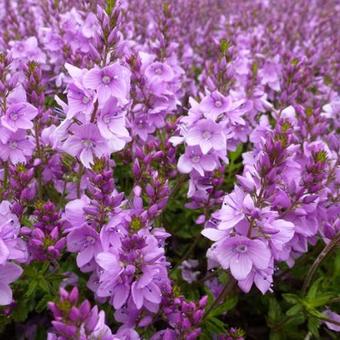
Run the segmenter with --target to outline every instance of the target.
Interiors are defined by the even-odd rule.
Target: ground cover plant
[[[339,165],[340,87],[340,3],[336,0],[91,0],[0,0],[0,339],[152,340],[311,339],[337,339],[340,328],[340,218],[340,169]]]

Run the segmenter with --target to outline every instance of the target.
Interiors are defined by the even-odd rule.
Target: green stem
[[[305,295],[307,290],[314,275],[316,271],[322,262],[331,251],[339,244],[340,240],[340,232],[338,232],[335,237],[334,237],[330,243],[328,243],[318,256],[310,268],[308,272],[304,281],[302,289],[302,293]]]
[[[202,320],[206,319],[212,310],[216,307],[222,302],[224,301],[230,291],[232,290],[236,283],[235,279],[231,278],[230,278],[228,282],[227,282],[222,290],[218,296],[215,300],[207,310],[204,315]]]
[[[201,237],[201,233],[199,232],[196,236],[193,242],[192,243],[181,257],[176,264],[172,270],[172,272],[176,270],[181,263],[189,256],[194,249],[198,243]]]

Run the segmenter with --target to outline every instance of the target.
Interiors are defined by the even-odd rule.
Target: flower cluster
[[[339,330],[336,290],[338,260],[329,256],[338,245],[340,236],[339,94],[338,3],[334,0],[233,0],[227,1],[195,0],[178,1],[108,0],[86,1],[0,0],[0,316],[0,334],[29,334],[29,338],[126,340],[131,339],[242,339],[247,332],[254,338],[296,338],[305,329],[305,338]]]
[[[91,307],[89,300],[79,301],[79,290],[75,287],[69,292],[62,288],[60,289],[59,300],[55,302],[51,302],[47,305],[53,314],[54,321],[52,321],[53,329],[48,334],[48,339],[53,340],[57,339],[60,340],[73,338],[86,339],[103,339],[108,340],[119,339],[119,337],[114,336],[111,332],[109,328],[105,323],[105,312],[99,311],[97,306]]]
[[[18,279],[22,273],[23,269],[14,262],[25,263],[27,260],[27,248],[25,242],[19,237],[20,231],[20,224],[16,215],[11,210],[11,204],[7,201],[2,201],[0,205],[0,276],[1,280],[0,287],[0,305],[9,305],[12,301],[12,292],[9,286],[9,284]]]

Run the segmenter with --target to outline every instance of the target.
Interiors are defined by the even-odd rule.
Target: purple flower
[[[12,292],[9,286],[9,284],[13,282],[18,279],[18,277],[22,274],[23,270],[17,265],[13,263],[7,262],[7,263],[0,265],[0,305],[7,305],[11,303],[12,301]]]
[[[28,103],[15,103],[10,105],[6,111],[5,115],[1,117],[1,122],[3,126],[14,132],[20,129],[30,129],[34,127],[32,122],[33,118],[35,118],[38,113],[38,111],[35,107]]]
[[[328,309],[324,311],[324,313],[326,316],[328,318],[333,321],[340,322],[340,315],[334,312],[329,309]],[[340,332],[340,326],[335,324],[331,322],[327,322],[327,320],[325,323],[328,328],[334,331],[339,332]]]
[[[262,84],[266,84],[274,90],[276,91],[280,91],[280,71],[279,67],[276,63],[267,61],[264,65],[260,73],[261,73],[262,79]]]
[[[20,225],[17,216],[11,213],[11,204],[7,201],[2,201],[0,205],[0,264],[4,264],[9,259],[15,259],[17,254],[16,253],[17,238],[20,230]]]
[[[117,62],[113,64],[105,67],[101,69],[96,67],[90,70],[84,77],[83,82],[85,86],[90,89],[96,90],[98,94],[98,98],[100,105],[104,105],[111,95],[115,97],[125,104],[129,95],[130,89],[130,71],[125,67]]]
[[[101,135],[106,139],[109,146],[111,152],[119,151],[123,149],[127,142],[131,140],[128,130],[126,128],[126,121],[125,114],[119,106],[117,101],[114,97],[110,97],[105,104],[100,113],[97,124]]]
[[[246,217],[243,210],[243,203],[245,199],[246,195],[238,186],[235,186],[234,191],[230,194],[225,196],[221,209],[214,213],[213,217],[221,221],[218,226],[219,229],[224,230],[230,229],[234,227]],[[251,200],[250,195],[246,196]]]
[[[84,212],[84,208],[88,207],[90,205],[90,201],[88,197],[84,194],[80,199],[76,199],[71,201],[66,204],[63,219],[67,221],[70,225],[71,227],[66,229],[66,231],[73,230],[71,229],[78,228],[84,224],[86,224],[86,215]]]
[[[204,98],[201,102],[199,106],[199,108],[203,113],[205,117],[209,119],[216,120],[220,114],[224,113],[230,109],[231,107],[230,99],[226,97],[223,96],[220,92],[216,91],[214,91],[209,95]]]
[[[185,138],[186,143],[191,146],[199,145],[203,154],[206,155],[211,149],[218,150],[226,150],[226,138],[221,126],[213,121],[209,119],[202,119],[194,124],[194,125],[188,132]]]
[[[71,118],[79,113],[83,113],[88,116],[90,116],[94,108],[94,103],[95,97],[92,91],[86,90],[72,83],[68,87],[68,91],[67,95],[68,101],[68,105],[67,118]]]
[[[161,81],[167,82],[173,80],[173,79],[175,75],[172,69],[168,64],[159,62],[153,62],[153,63],[147,66],[145,70],[145,75],[151,83],[158,82],[163,82]]]
[[[73,156],[77,156],[85,167],[90,168],[94,161],[95,156],[99,158],[103,156],[109,154],[109,150],[107,142],[104,140],[95,124],[89,123],[89,124],[77,126],[73,126],[71,130],[73,134],[66,140],[63,146],[63,150]]]
[[[185,173],[189,173],[195,169],[201,176],[204,176],[204,171],[213,171],[218,165],[218,163],[215,156],[210,154],[203,154],[198,146],[190,147],[190,146],[186,149],[185,154],[181,155],[178,161],[178,168],[180,172]]]
[[[38,43],[37,38],[32,36],[32,37],[27,38],[26,40],[18,41],[12,41],[10,42],[11,50],[11,54],[14,59],[24,60],[26,59],[30,60],[34,60],[35,62],[44,64],[46,61],[46,57],[44,53],[42,52],[38,46]]]
[[[148,139],[148,135],[154,132],[155,131],[155,127],[154,125],[150,123],[149,117],[146,113],[138,112],[133,122],[133,126],[132,126],[131,130],[134,134],[139,136],[144,142]]]
[[[5,141],[1,140],[0,145],[0,158],[5,161],[10,160],[13,164],[22,163],[26,163],[26,158],[32,155],[34,149],[34,145],[31,140],[31,138],[27,136],[24,130],[19,130],[5,137]]]
[[[230,268],[231,273],[237,280],[241,280],[245,279],[253,268],[263,270],[268,268],[271,258],[271,254],[269,248],[261,241],[257,239],[251,239],[241,236],[236,236],[222,240],[217,244],[215,249],[213,250],[216,255],[216,258],[224,269]]]
[[[77,259],[77,264],[80,268],[87,264],[98,254],[101,249],[101,245],[98,233],[95,230],[85,225],[72,231],[68,234],[67,239],[67,247],[68,251],[73,252],[78,252]]]
[[[267,291],[271,291],[271,287],[273,280],[273,269],[269,267],[270,268],[268,268],[264,270],[258,270],[254,268],[251,271],[246,278],[246,279],[238,281],[238,285],[245,293],[249,292],[254,282],[256,286],[264,295]]]

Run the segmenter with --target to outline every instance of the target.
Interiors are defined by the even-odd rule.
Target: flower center
[[[106,75],[102,77],[102,82],[105,84],[109,84],[111,81],[111,77],[110,77]]]
[[[204,131],[202,134],[203,139],[210,139],[212,135],[210,131]]]
[[[11,142],[10,144],[10,148],[13,149],[13,150],[17,148],[17,143],[15,142]]]
[[[222,105],[222,101],[220,100],[216,100],[214,104],[215,104],[215,107],[220,108]]]
[[[82,98],[82,103],[84,104],[88,104],[90,101],[89,97],[85,96]]]
[[[87,244],[91,245],[95,243],[95,238],[92,236],[87,236],[86,239]]]
[[[89,235],[88,236],[87,235],[82,243],[82,249],[85,249],[89,247],[90,246],[94,245],[96,241],[94,237]]]
[[[245,245],[239,245],[235,248],[236,252],[241,253],[245,253],[247,250],[247,246]]]
[[[191,159],[193,163],[199,163],[200,162],[200,158],[202,157],[198,156],[193,156]]]
[[[155,66],[154,72],[158,75],[162,74],[163,72],[163,67],[161,66],[157,66],[156,68]]]
[[[103,120],[105,124],[109,124],[111,121],[111,117],[108,115],[107,115],[103,117]]]
[[[94,145],[93,141],[89,140],[84,140],[83,143],[83,145],[87,148],[93,147]]]
[[[11,119],[11,120],[16,121],[18,118],[18,114],[16,113],[14,113],[10,115]]]

